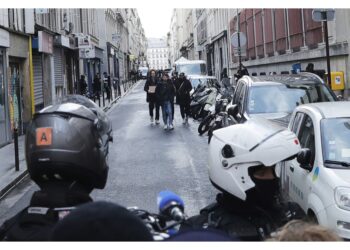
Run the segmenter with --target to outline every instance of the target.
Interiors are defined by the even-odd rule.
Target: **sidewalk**
[[[24,150],[25,136],[19,136],[18,142],[19,146],[19,171],[15,171],[15,156],[14,143],[11,143],[5,146],[0,148],[0,200],[9,191],[14,187],[23,179],[27,176],[27,166],[26,166]],[[105,111],[109,110],[112,106],[115,103],[121,98],[128,93],[128,91],[136,84],[125,83],[126,87],[125,91],[122,83],[121,86],[121,95],[116,96],[116,99],[114,93],[112,96],[114,99],[109,102],[109,101],[105,99],[105,106],[101,108]],[[102,96],[100,101],[102,106],[103,103]],[[95,100],[98,106],[98,100]]]

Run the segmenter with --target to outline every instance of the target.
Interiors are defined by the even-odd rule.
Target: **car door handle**
[[[290,168],[291,172],[294,172],[294,167],[290,167],[292,166],[288,167]]]

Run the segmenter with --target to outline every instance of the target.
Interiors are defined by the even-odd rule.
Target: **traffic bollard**
[[[14,139],[15,155],[15,170],[18,171],[19,171],[19,156],[18,141],[18,129],[16,128],[14,128]]]

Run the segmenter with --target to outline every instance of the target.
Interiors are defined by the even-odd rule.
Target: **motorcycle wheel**
[[[202,135],[209,130],[210,126],[210,124],[215,117],[216,116],[210,115],[208,115],[208,116],[204,118],[202,122],[200,124],[198,128],[198,132],[201,136]]]

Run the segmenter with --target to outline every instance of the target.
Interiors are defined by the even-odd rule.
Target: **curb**
[[[23,181],[28,176],[28,171],[27,169],[17,177],[1,190],[0,191],[0,201],[15,187]]]

